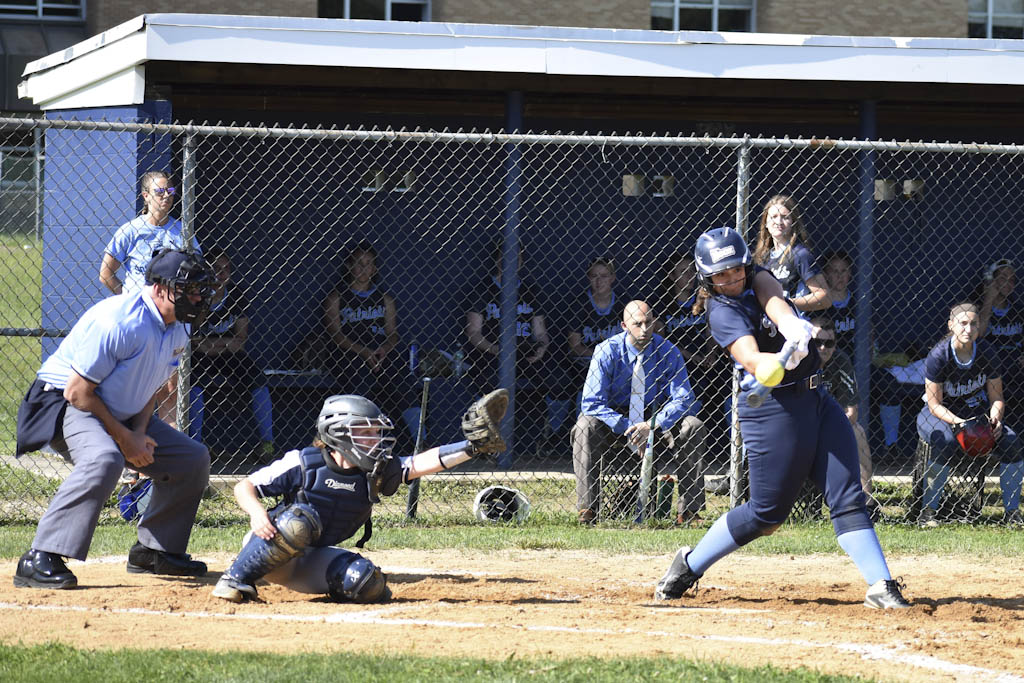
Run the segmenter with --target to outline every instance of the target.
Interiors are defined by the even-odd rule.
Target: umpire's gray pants
[[[630,449],[624,436],[615,434],[605,423],[595,417],[581,414],[571,432],[578,510],[590,509],[596,514],[599,509],[601,459],[604,455],[605,474],[634,474],[639,479],[641,467],[641,457]],[[654,473],[673,472],[678,480],[678,514],[699,512],[705,504],[704,479],[704,457],[706,450],[706,428],[701,420],[693,416],[686,416],[667,431],[662,431],[655,443]]]
[[[115,442],[95,416],[68,405],[62,425],[51,445],[73,463],[73,470],[57,491],[38,525],[31,548],[81,560],[86,558],[101,510],[110,498],[127,463]],[[147,547],[173,553],[185,553],[199,504],[208,484],[210,464],[208,448],[153,416],[146,431],[157,442],[153,463],[138,470],[153,479],[151,502],[139,521],[138,540]]]

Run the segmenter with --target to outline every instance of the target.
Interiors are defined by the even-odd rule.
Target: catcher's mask
[[[979,457],[987,455],[994,449],[996,443],[991,424],[986,416],[977,416],[966,421],[955,430],[955,437],[962,450],[970,457]]]
[[[318,417],[316,426],[319,439],[330,449],[338,451],[348,461],[364,471],[378,473],[382,465],[390,458],[395,439],[392,434],[393,424],[372,401],[358,395],[333,395],[326,399]],[[326,459],[328,467],[335,469],[333,458]]]
[[[476,518],[482,521],[521,522],[526,520],[530,512],[530,504],[524,495],[518,490],[498,485],[493,485],[485,488],[478,493],[475,499],[473,508]]]
[[[146,284],[159,284],[168,288],[168,297],[173,304],[177,321],[191,325],[193,334],[197,331],[209,310],[217,281],[214,271],[198,253],[188,250],[167,248],[156,251],[146,269]],[[199,298],[195,303],[190,297],[198,294]]]

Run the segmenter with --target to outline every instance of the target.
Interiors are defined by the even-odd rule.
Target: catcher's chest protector
[[[300,455],[304,476],[302,494],[306,502],[315,508],[321,519],[323,530],[315,546],[322,547],[334,545],[350,537],[370,519],[372,508],[369,498],[369,484],[366,474],[361,472],[351,475],[342,475],[326,467],[321,451],[317,447],[304,448]]]

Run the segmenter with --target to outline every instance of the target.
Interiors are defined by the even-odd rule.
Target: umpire
[[[146,285],[141,291],[109,297],[87,309],[55,352],[43,364],[18,410],[17,455],[33,451],[48,443],[73,464],[73,470],[60,487],[40,521],[30,550],[21,557],[13,580],[16,587],[68,589],[77,586],[77,578],[66,566],[63,557],[85,560],[102,508],[111,496],[125,465],[148,475],[153,481],[151,502],[139,522],[138,541],[129,551],[127,571],[184,576],[202,576],[208,568],[184,553],[200,501],[208,483],[210,462],[208,449],[154,416],[155,393],[174,371],[189,340],[190,324],[197,324],[208,308],[214,277],[208,265],[194,252],[167,248],[154,254],[146,273]]]

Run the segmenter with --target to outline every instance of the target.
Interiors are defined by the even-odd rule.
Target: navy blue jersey
[[[386,294],[375,287],[366,292],[356,291],[344,286],[339,291],[339,315],[342,334],[356,344],[371,348],[376,348],[385,342],[387,337],[386,320]]]
[[[942,388],[944,406],[962,419],[967,419],[983,413],[987,413],[989,402],[986,390],[986,381],[1002,377],[1002,368],[995,348],[985,340],[976,341],[971,360],[965,364],[958,361],[952,348],[952,340],[947,336],[933,347],[925,360],[925,376],[927,380],[940,384]]]
[[[305,488],[308,502],[317,509],[323,528],[320,538],[313,544],[318,547],[334,545],[350,537],[363,526],[370,516],[372,508],[369,497],[369,484],[366,473],[356,468],[339,474],[323,465],[323,456],[317,448],[288,451],[283,457],[249,475],[248,479],[255,488],[259,498],[282,497],[282,505],[289,505],[297,501],[299,492]],[[396,492],[406,473],[399,459],[392,457],[387,462],[378,493],[388,496]],[[305,480],[302,458],[305,453],[312,467],[307,466]]]
[[[812,253],[802,244],[794,244],[784,258],[782,250],[773,250],[769,255],[763,266],[770,271],[780,282],[787,297],[791,298],[806,295],[810,291],[806,286],[806,282],[821,272]]]
[[[476,295],[470,302],[467,312],[479,313],[483,318],[482,331],[483,338],[492,343],[499,343],[501,324],[501,289],[499,281],[490,275],[476,291]],[[542,315],[531,287],[526,283],[519,283],[516,314],[516,327],[517,353],[529,356],[532,352],[533,342],[532,318]],[[479,351],[472,347],[468,350],[471,355],[479,355]]]
[[[1015,361],[1024,349],[1024,315],[1010,302],[1005,308],[999,309],[993,307],[987,330],[984,338],[996,348],[1000,356],[1008,362]]]
[[[753,289],[746,289],[739,297],[712,296],[708,301],[708,322],[712,336],[719,345],[725,348],[743,336],[753,336],[761,352],[773,353],[782,349],[786,340],[762,308]],[[821,365],[815,344],[810,344],[808,354],[794,370],[786,371],[781,384],[787,384],[810,376],[816,373]],[[758,267],[755,271],[755,275],[765,269]]]
[[[695,315],[692,311],[696,298],[696,292],[686,301],[673,300],[665,305],[657,312],[665,327],[665,336],[682,351],[687,358],[704,351],[706,342],[708,336],[706,311]]]
[[[229,282],[221,300],[212,305],[200,328],[198,336],[203,337],[230,337],[234,335],[234,327],[239,318],[248,317],[249,302],[245,290],[234,282]]]
[[[578,333],[581,337],[581,343],[585,346],[593,348],[603,341],[617,334],[622,330],[621,326],[623,306],[617,299],[613,292],[611,304],[606,308],[599,308],[595,303],[592,295],[589,291],[578,300],[573,308],[572,317],[569,323],[568,331]],[[574,358],[574,363],[578,368],[585,375],[590,363],[590,356]]]
[[[847,297],[839,301],[833,301],[832,307],[816,313],[833,320],[834,325],[837,348],[852,356],[854,355],[856,319],[856,302],[852,292],[848,292]]]

